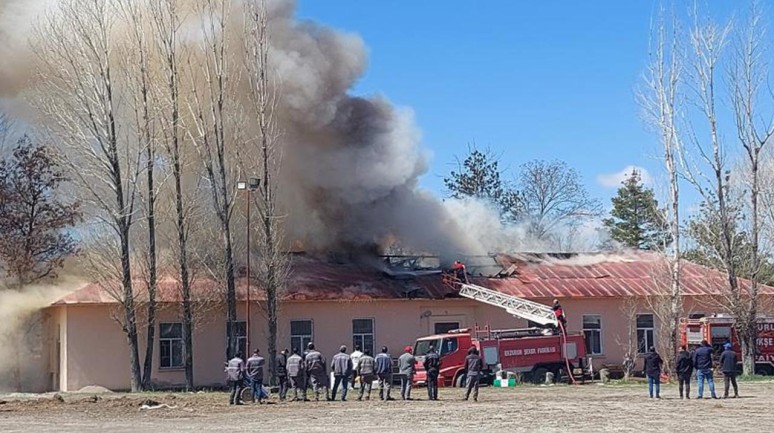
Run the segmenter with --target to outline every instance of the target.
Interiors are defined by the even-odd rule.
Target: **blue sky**
[[[529,159],[562,159],[580,172],[591,193],[607,204],[616,187],[605,186],[598,176],[619,172],[631,164],[643,167],[657,179],[662,175],[656,138],[644,129],[633,94],[647,60],[650,25],[659,2],[642,0],[566,1],[411,1],[299,0],[297,16],[360,35],[370,50],[370,63],[365,75],[353,90],[356,95],[383,94],[398,105],[412,108],[422,133],[423,147],[432,153],[431,166],[421,185],[443,195],[443,178],[453,167],[454,155],[465,155],[469,142],[501,154],[504,166],[514,169]],[[712,1],[713,12],[728,12],[732,0]]]

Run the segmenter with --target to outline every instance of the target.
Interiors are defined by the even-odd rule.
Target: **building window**
[[[452,330],[455,330],[460,328],[459,322],[438,322],[434,324],[434,334],[442,334],[447,333]]]
[[[602,346],[602,336],[601,315],[582,315],[583,323],[583,332],[585,337],[586,351],[588,355],[599,355],[603,353]]]
[[[373,354],[374,352],[374,319],[353,319],[352,324],[353,332],[353,348],[358,345],[360,345],[363,351],[369,350],[368,351]]]
[[[651,314],[638,314],[636,317],[637,339],[639,353],[646,353],[650,347],[655,346],[654,333],[654,316]]]
[[[299,354],[303,353],[307,346],[313,339],[313,325],[312,320],[295,320],[290,322],[291,334],[291,350],[297,349]]]
[[[234,326],[236,334],[236,343],[237,351],[242,353],[244,357],[250,356],[247,353],[247,348],[246,321],[238,321],[234,322]],[[230,327],[228,326],[228,322],[226,322],[226,329],[227,345],[230,335]]]
[[[160,368],[179,368],[183,367],[183,354],[182,323],[159,323],[159,330],[160,360]]]

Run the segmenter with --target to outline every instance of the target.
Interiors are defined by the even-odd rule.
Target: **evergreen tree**
[[[517,220],[520,214],[522,202],[520,193],[501,180],[501,172],[498,161],[488,150],[481,151],[473,146],[464,160],[458,162],[459,169],[451,172],[449,176],[444,179],[444,183],[452,198],[462,198],[471,197],[488,201],[497,208],[504,220]]]
[[[653,190],[644,186],[641,179],[641,175],[637,170],[633,170],[631,174],[624,180],[615,197],[611,198],[613,206],[611,217],[603,221],[605,227],[609,228],[612,239],[631,248],[643,250],[659,250],[671,243],[671,237],[663,214],[659,208]]]

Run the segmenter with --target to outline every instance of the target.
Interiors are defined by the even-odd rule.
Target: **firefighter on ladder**
[[[558,299],[554,299],[552,308],[555,314],[560,327],[561,332],[566,335],[566,325],[567,321],[562,307]]]

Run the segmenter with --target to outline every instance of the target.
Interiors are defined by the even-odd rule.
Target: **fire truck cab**
[[[681,343],[687,346],[689,351],[698,347],[703,339],[712,346],[715,357],[719,357],[725,343],[730,342],[740,361],[738,368],[741,372],[741,349],[735,326],[736,318],[726,315],[715,315],[710,317],[694,318],[684,318],[680,320]],[[765,318],[758,318],[757,330],[756,361],[755,373],[763,375],[774,375],[774,318],[769,317]]]
[[[484,383],[491,383],[496,372],[501,371],[513,372],[524,382],[543,383],[548,372],[552,372],[557,382],[563,375],[570,376],[576,367],[581,367],[585,356],[585,346],[583,334],[572,334],[565,337],[541,328],[534,328],[503,330],[490,330],[486,327],[482,329],[476,328],[472,333],[470,329],[462,329],[420,338],[415,342],[414,351],[417,361],[414,382],[418,385],[426,385],[426,373],[423,366],[424,356],[432,344],[439,353],[441,364],[439,375],[439,386],[463,386],[465,379],[465,358],[470,347],[477,347],[484,363]]]

